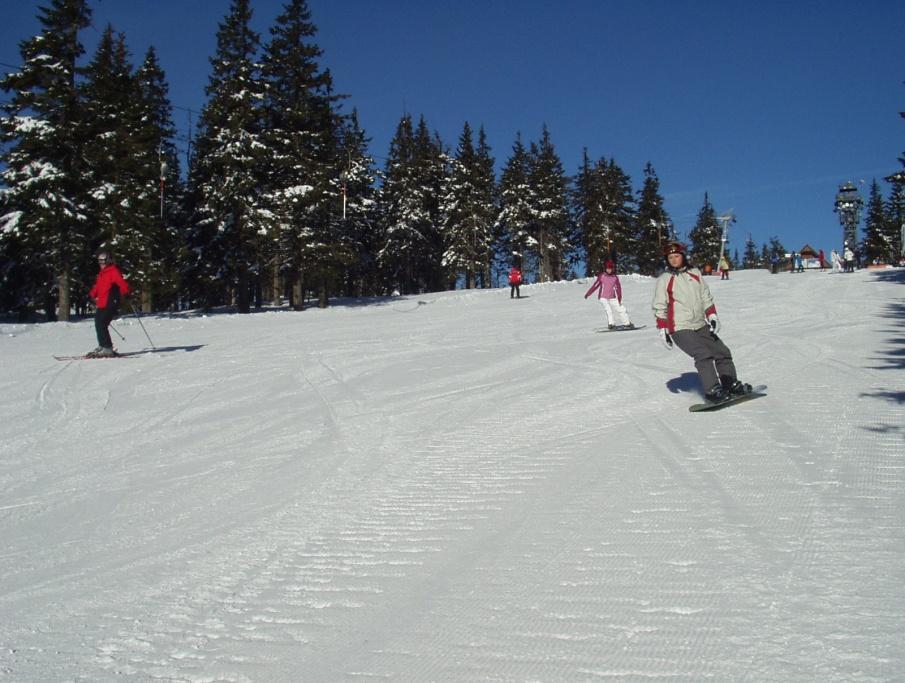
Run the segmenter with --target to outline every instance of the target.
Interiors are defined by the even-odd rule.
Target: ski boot
[[[721,403],[730,399],[732,395],[726,390],[725,390],[721,384],[717,384],[704,394],[704,399],[709,403],[714,404]]]
[[[752,385],[736,380],[724,389],[725,393],[731,397],[741,396],[750,393],[752,390]]]

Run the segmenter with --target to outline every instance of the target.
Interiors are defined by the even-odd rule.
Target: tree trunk
[[[64,321],[70,321],[70,285],[69,272],[68,268],[64,268],[58,279],[58,290],[57,313],[55,318]]]
[[[140,297],[140,309],[142,312],[149,313],[153,312],[153,293],[151,290],[151,285],[149,284],[142,289]]]
[[[237,311],[242,314],[250,313],[249,279],[247,270],[243,268],[238,277],[236,299]]]
[[[293,275],[292,294],[292,302],[294,310],[299,311],[304,310],[304,291],[303,291],[301,274],[297,271]]]
[[[272,274],[272,305],[279,308],[282,304],[282,281],[280,269],[280,265],[277,258],[274,259]]]

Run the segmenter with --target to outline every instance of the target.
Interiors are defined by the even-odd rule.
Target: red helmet
[[[611,269],[615,269],[615,265],[613,261],[611,260],[606,260],[605,264],[604,265],[606,270]]]
[[[669,256],[670,254],[679,253],[684,256],[686,253],[686,249],[685,245],[679,242],[674,241],[670,241],[663,245],[663,254],[664,258]]]

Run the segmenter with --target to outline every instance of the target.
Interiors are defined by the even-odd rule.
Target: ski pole
[[[109,329],[111,329],[119,336],[121,340],[125,341],[125,337],[120,333],[118,329],[113,326],[112,321],[110,325],[109,324]]]
[[[129,305],[135,317],[138,321],[148,340],[153,350],[156,348],[148,333],[143,324],[139,315],[131,301],[129,301]]]

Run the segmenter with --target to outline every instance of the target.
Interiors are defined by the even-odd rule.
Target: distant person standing
[[[832,249],[831,252],[831,273],[838,273],[842,272],[843,266],[838,250]]]
[[[118,313],[121,299],[129,294],[130,289],[117,266],[113,262],[109,252],[103,251],[98,254],[98,263],[100,270],[89,295],[95,302],[95,325],[98,347],[86,355],[90,357],[111,357],[116,355],[108,328]]]
[[[520,298],[520,286],[522,282],[522,273],[517,266],[513,266],[509,272],[508,280],[510,287],[510,298]]]
[[[825,253],[823,249],[819,249],[819,256],[818,254],[819,259],[820,269],[823,270],[825,269],[826,265]]]
[[[720,259],[719,263],[719,267],[721,275],[721,280],[728,280],[729,278],[730,264],[725,254],[723,254]]]
[[[844,272],[849,273],[854,272],[854,262],[855,256],[854,252],[846,242],[843,252],[843,258]]]
[[[600,273],[584,296],[585,300],[596,291],[598,296],[598,300],[603,307],[608,321],[608,328],[613,329],[617,326],[624,328],[633,328],[626,309],[622,302],[622,293],[621,284],[618,276],[615,272],[615,263],[611,260],[606,260],[604,272]]]

